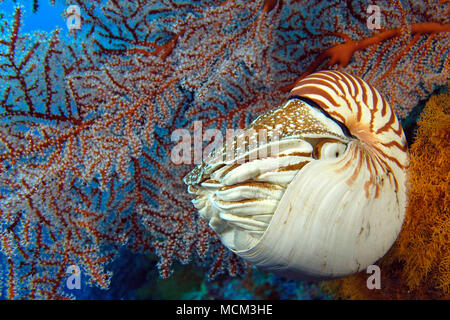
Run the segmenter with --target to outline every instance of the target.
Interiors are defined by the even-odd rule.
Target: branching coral
[[[357,41],[351,39],[343,33],[342,37],[346,40],[343,44],[339,44],[328,49],[318,56],[318,57],[306,70],[299,78],[298,80],[291,85],[285,87],[283,90],[287,91],[292,89],[298,81],[299,81],[304,77],[318,69],[318,68],[324,61],[328,60],[326,64],[326,69],[336,64],[341,68],[346,67],[349,63],[354,54],[358,51],[366,49],[367,47],[376,45],[395,37],[401,36],[404,31],[402,28],[395,28],[393,29],[384,31],[370,37]],[[442,24],[430,22],[428,23],[417,23],[410,26],[410,31],[412,35],[419,35],[428,33],[432,34],[442,32],[450,32],[450,24]]]
[[[318,55],[309,64],[304,66],[300,73],[300,78],[320,68],[333,68],[349,72],[362,78],[380,90],[395,109],[399,117],[405,117],[420,100],[426,98],[437,86],[442,85],[447,81],[450,70],[449,55],[450,39],[448,35],[450,31],[450,4],[434,1],[427,1],[422,3],[410,1],[377,2],[383,15],[382,31],[369,32],[365,25],[367,17],[362,14],[366,9],[361,2],[347,1],[347,8],[351,15],[337,16],[333,25],[336,29],[321,33],[321,36],[336,36],[338,44],[329,45],[326,50],[320,50]],[[321,17],[325,15],[333,15],[337,8],[325,6],[319,10],[318,24],[326,20]],[[288,90],[293,86],[291,82],[281,89]],[[314,52],[314,48],[305,52]],[[352,21],[350,17],[354,17],[356,21]],[[328,28],[321,25],[322,30]],[[314,33],[310,35],[314,40]]]
[[[21,33],[22,9],[17,9],[11,21],[3,20],[0,29],[0,238],[2,251],[0,259],[1,296],[12,298],[60,298],[70,296],[64,289],[67,265],[79,265],[86,280],[103,288],[108,286],[110,276],[104,266],[116,257],[120,245],[139,252],[152,252],[158,255],[161,276],[169,277],[174,259],[186,264],[191,260],[208,267],[211,278],[223,272],[233,275],[244,273],[245,264],[223,246],[210,228],[196,214],[181,178],[191,169],[190,165],[174,165],[169,158],[174,144],[170,134],[181,127],[192,131],[194,120],[202,121],[203,128],[227,129],[245,126],[259,114],[281,103],[286,96],[281,89],[290,84],[328,49],[338,45],[342,39],[366,39],[375,34],[366,27],[366,3],[362,1],[288,1],[88,0],[73,0],[81,9],[83,25],[72,43],[65,43],[59,33],[27,35]],[[383,28],[405,30],[400,35],[354,53],[345,70],[360,76],[384,92],[401,117],[406,115],[419,99],[447,80],[449,73],[449,37],[442,32],[430,34],[413,34],[408,26],[421,23],[449,24],[449,4],[429,1],[378,2],[384,18]]]
[[[324,287],[337,297],[343,298],[366,299],[450,299],[450,190],[449,179],[450,165],[448,158],[450,151],[450,93],[447,88],[447,93],[434,95],[428,101],[418,124],[415,141],[411,147],[410,183],[409,200],[405,221],[398,239],[388,254],[377,263],[381,269],[381,290],[369,290],[366,285],[366,281],[369,275],[364,272],[347,278],[324,283]]]

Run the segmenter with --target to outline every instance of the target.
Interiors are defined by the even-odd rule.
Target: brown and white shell
[[[189,192],[198,196],[192,202],[228,248],[254,265],[288,277],[300,279],[330,279],[355,273],[374,263],[388,251],[398,236],[404,219],[406,202],[406,169],[409,164],[406,139],[400,124],[389,104],[376,89],[357,77],[339,71],[321,71],[313,74],[298,82],[283,106],[258,118],[239,135],[228,141],[223,148],[215,152],[184,178]]]

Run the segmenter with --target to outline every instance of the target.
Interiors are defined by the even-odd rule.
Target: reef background
[[[363,78],[381,91],[407,127],[411,140],[418,103],[449,80],[449,34],[450,4],[443,1],[378,1],[382,14],[382,31],[368,30],[365,1],[132,1],[74,0],[81,10],[82,29],[68,35],[62,29],[31,34],[23,23],[24,8],[2,13],[0,49],[0,297],[9,299],[114,298],[148,298],[175,297],[171,288],[183,285],[189,298],[236,298],[241,297],[295,299],[325,297],[312,286],[256,271],[223,247],[217,237],[197,215],[181,178],[192,168],[192,164],[176,166],[170,161],[171,133],[179,127],[194,131],[193,120],[203,121],[204,129],[243,128],[260,114],[278,105],[286,98],[287,90],[298,77],[315,70],[331,68],[347,71]],[[413,288],[427,290],[436,285],[448,291],[448,257],[440,261],[441,254],[421,260],[423,246],[409,247],[400,256],[410,255],[426,268],[397,288],[404,291]],[[80,265],[84,290],[74,292],[65,287],[68,265]],[[364,297],[355,289],[349,293],[334,286],[333,292],[342,297]],[[442,279],[423,281],[430,272],[443,267]],[[448,244],[448,229],[438,229],[440,243]],[[30,10],[39,15],[44,1],[34,1]],[[417,206],[429,203],[417,196]],[[68,1],[49,1],[68,7]],[[353,46],[358,40],[371,45]],[[441,250],[448,253],[448,246],[435,246]],[[397,276],[395,281],[403,281],[405,276]],[[448,217],[448,205],[443,212]]]

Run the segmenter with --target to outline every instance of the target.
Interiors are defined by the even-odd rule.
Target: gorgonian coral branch
[[[65,43],[59,33],[27,35],[20,32],[22,9],[16,9],[14,16],[2,29],[0,49],[0,238],[4,260],[0,277],[7,280],[1,295],[9,297],[58,298],[70,296],[65,287],[65,268],[72,264],[79,265],[87,279],[103,288],[109,287],[110,275],[104,268],[116,255],[121,246],[140,252],[151,252],[158,255],[161,276],[168,277],[174,260],[184,263],[194,260],[208,268],[210,277],[226,272],[232,275],[241,274],[246,265],[223,246],[210,228],[196,214],[181,179],[194,164],[175,165],[171,162],[172,132],[181,128],[193,131],[195,121],[202,121],[203,129],[243,127],[263,112],[281,103],[286,96],[281,89],[295,80],[326,50],[346,39],[365,39],[374,35],[366,26],[365,2],[361,1],[316,2],[302,1],[187,1],[75,0],[82,13],[82,28],[71,43]],[[441,33],[413,34],[405,33],[353,53],[345,70],[358,75],[382,90],[400,115],[406,115],[418,98],[426,95],[447,78],[449,73],[449,39]],[[380,2],[387,30],[422,23],[448,24],[448,3],[417,5],[414,1]]]
[[[355,52],[366,49],[367,47],[381,43],[395,37],[401,36],[404,32],[401,27],[381,32],[373,36],[358,41],[352,40],[345,36],[345,42],[328,49],[321,53],[317,58],[295,82],[291,85],[286,86],[281,89],[284,91],[290,91],[295,85],[299,81],[316,70],[327,60],[328,60],[324,68],[329,68],[337,64],[341,68],[346,67],[349,63]],[[419,36],[423,34],[431,34],[443,32],[450,32],[450,24],[442,24],[430,22],[428,23],[424,22],[410,25],[406,30],[415,36]],[[417,37],[415,39],[417,42]]]

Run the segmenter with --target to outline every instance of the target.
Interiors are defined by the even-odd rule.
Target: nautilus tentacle
[[[346,73],[334,71],[323,71],[311,75],[298,82],[283,106],[259,117],[246,129],[223,146],[185,177],[189,192],[198,196],[193,201],[200,214],[219,235],[224,245],[246,260],[260,267],[292,278],[325,279],[348,275],[359,271],[374,263],[387,252],[399,234],[404,217],[406,202],[406,169],[408,165],[407,143],[400,124],[388,103],[377,90],[362,80]]]

